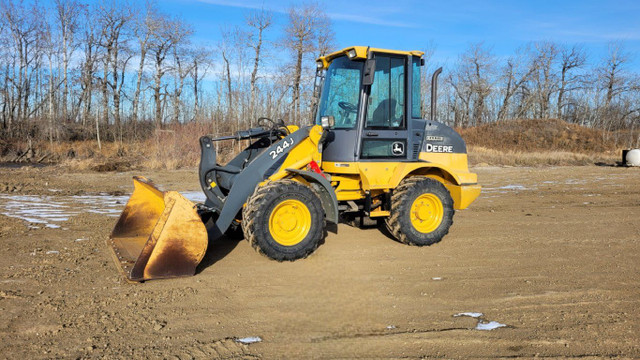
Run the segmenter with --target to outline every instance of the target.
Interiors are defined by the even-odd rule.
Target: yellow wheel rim
[[[423,194],[416,198],[416,199],[411,206],[410,215],[411,222],[416,230],[422,233],[429,233],[437,229],[443,220],[444,212],[444,208],[440,199],[434,194],[426,193],[428,194]]]
[[[311,215],[309,209],[305,204],[297,200],[289,199],[283,201],[276,206],[271,213],[269,220],[269,231],[274,240],[279,244],[286,246],[293,246],[301,242],[307,235],[311,227]]]

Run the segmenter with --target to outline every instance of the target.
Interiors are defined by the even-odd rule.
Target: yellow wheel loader
[[[133,281],[193,275],[206,250],[208,242],[232,233],[241,233],[258,252],[276,261],[290,261],[307,257],[322,243],[327,230],[336,231],[339,220],[357,217],[381,221],[399,241],[411,245],[423,246],[437,243],[449,232],[455,209],[467,208],[481,193],[476,174],[469,172],[465,143],[455,131],[434,119],[438,69],[432,76],[431,119],[423,119],[421,110],[420,71],[424,63],[422,52],[385,50],[366,47],[350,47],[319,58],[317,64],[314,124],[300,128],[264,118],[259,119],[260,126],[222,138],[202,137],[199,177],[206,200],[203,204],[194,204],[175,192],[160,192],[147,178],[134,177],[135,189],[109,239],[116,260],[128,279]],[[224,166],[216,162],[215,141],[232,140],[249,140],[250,145]]]

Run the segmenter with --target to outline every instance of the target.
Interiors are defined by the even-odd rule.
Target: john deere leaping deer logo
[[[392,154],[395,156],[400,156],[404,154],[404,144],[401,142],[394,142],[392,145]]]

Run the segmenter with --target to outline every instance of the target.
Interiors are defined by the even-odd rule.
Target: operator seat
[[[392,109],[394,113],[397,105],[397,101],[392,98],[388,99],[385,99],[380,102],[374,111],[371,118],[367,125],[375,127],[391,127],[391,121],[390,114],[392,113]]]

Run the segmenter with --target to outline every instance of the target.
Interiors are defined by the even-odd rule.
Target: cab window
[[[411,90],[412,98],[412,118],[422,118],[421,109],[421,59],[414,56],[412,62],[412,92]]]
[[[375,55],[376,67],[374,77],[374,81],[371,87],[367,105],[366,128],[384,128],[399,129],[405,127],[405,116],[404,112],[405,100],[405,59],[402,57],[397,57],[381,55]]]
[[[334,129],[351,129],[355,127],[357,122],[359,111],[360,86],[363,67],[363,61],[351,61],[345,56],[333,60],[327,71],[323,86],[316,120],[316,124],[320,124],[320,120],[322,116],[333,116],[335,122]]]

